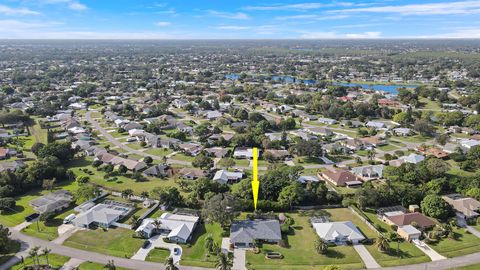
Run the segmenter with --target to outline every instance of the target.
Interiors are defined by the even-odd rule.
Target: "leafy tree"
[[[126,199],[130,199],[134,194],[133,190],[131,189],[124,189],[121,193],[121,197]]]
[[[301,140],[293,147],[293,151],[298,155],[301,156],[318,157],[322,155],[323,153],[321,143],[318,141],[313,141],[315,140],[309,141]]]
[[[218,167],[225,168],[227,169],[232,167],[236,165],[235,160],[231,158],[223,158],[219,160],[217,164]]]
[[[212,253],[214,245],[214,240],[212,235],[210,234],[209,233],[205,239],[205,248],[211,253]]]
[[[121,174],[125,174],[128,170],[128,169],[125,165],[121,164],[118,168],[118,172]]]
[[[192,164],[194,167],[198,167],[204,169],[211,169],[209,168],[213,167],[214,163],[213,159],[206,155],[206,154],[202,152],[196,156],[192,162]]]
[[[440,197],[440,196],[432,194],[428,195],[422,200],[421,205],[422,212],[430,217],[445,221],[446,220],[454,215],[454,212],[451,206],[444,200]]]
[[[234,198],[231,194],[227,193],[217,194],[205,201],[204,206],[202,210],[202,215],[208,223],[219,222],[224,229],[230,225],[237,214],[238,208],[239,210],[238,200]]]
[[[116,267],[114,263],[114,260],[109,260],[107,264],[103,266],[105,267],[102,268],[109,270],[116,270]]]
[[[10,232],[8,228],[0,224],[0,254],[5,254],[10,252],[10,248],[12,243],[12,240],[9,238],[11,233]]]
[[[291,209],[294,204],[298,204],[302,200],[304,195],[304,191],[300,184],[298,183],[294,183],[290,185],[283,188],[279,195],[278,200],[278,202],[284,205],[288,205]]]
[[[151,198],[157,199],[158,200],[162,203],[166,205],[173,206],[179,206],[183,205],[183,199],[180,193],[176,187],[158,187],[153,189],[150,193]]]
[[[81,185],[80,185],[76,192],[76,196],[77,200],[84,201],[86,201],[97,197],[101,194],[101,190],[97,187],[92,185],[87,185],[83,184]]]
[[[421,134],[421,135],[426,136],[431,136],[434,132],[434,128],[429,122],[429,121],[422,119],[417,119],[414,124],[413,129]]]
[[[44,158],[52,156],[56,157],[63,164],[65,164],[71,160],[72,160],[76,152],[75,150],[71,148],[71,146],[69,142],[53,142],[39,149],[38,156],[40,158]]]
[[[146,157],[142,160],[147,164],[151,164],[153,162],[153,158],[149,156]]]
[[[44,146],[45,148],[45,144],[37,142],[31,147],[32,154],[33,153],[37,156],[38,156],[40,151]]]
[[[0,210],[3,211],[10,211],[15,208],[16,204],[16,202],[14,198],[8,197],[3,197],[5,198],[0,198]]]

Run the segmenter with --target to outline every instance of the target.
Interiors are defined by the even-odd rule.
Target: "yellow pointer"
[[[258,198],[259,188],[259,183],[260,185],[258,178],[258,150],[255,146],[255,148],[253,148],[253,173],[252,188],[254,203],[254,207],[256,211]]]

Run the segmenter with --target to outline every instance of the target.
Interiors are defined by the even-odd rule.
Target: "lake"
[[[356,83],[349,83],[333,82],[333,85],[338,85],[352,87],[358,87],[369,90],[386,92],[392,94],[398,94],[398,89],[402,88],[413,89],[418,87],[414,85],[410,85],[378,84]],[[299,79],[293,76],[281,75],[273,75],[269,78],[274,81],[286,83],[298,83],[296,84],[302,83],[306,85],[314,85],[317,81],[310,79]],[[226,74],[225,79],[236,80],[240,78],[240,74]]]

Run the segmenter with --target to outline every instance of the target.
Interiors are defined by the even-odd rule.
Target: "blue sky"
[[[0,38],[26,38],[145,39],[234,39],[238,38],[273,39],[381,38],[480,38],[480,1],[432,1],[364,0],[340,1],[248,0],[192,0],[150,1],[136,0],[0,0]]]

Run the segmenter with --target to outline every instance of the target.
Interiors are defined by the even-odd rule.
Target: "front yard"
[[[164,263],[166,260],[170,255],[170,250],[167,249],[155,248],[154,249],[150,251],[146,259],[146,261],[156,262],[160,263]]]
[[[52,264],[53,269],[60,269],[70,258],[68,257],[55,254],[49,254],[48,257],[48,261],[51,266]],[[33,261],[31,257],[27,257],[29,258],[25,258],[24,263],[25,264],[19,263],[11,267],[10,270],[20,270],[24,269],[24,266],[31,265],[33,266]],[[45,256],[44,255],[39,255],[40,264],[47,264],[47,260]],[[41,250],[40,249],[40,254],[41,254]]]
[[[338,265],[345,269],[356,269],[364,267],[363,263],[353,247],[349,246],[342,246],[330,247],[328,253],[325,255],[318,254],[314,248],[314,241],[317,237],[315,231],[310,225],[308,216],[295,213],[288,215],[296,221],[293,227],[293,231],[288,235],[283,238],[288,247],[281,247],[278,245],[264,244],[261,248],[261,253],[255,254],[252,252],[247,252],[247,262],[254,270],[263,269],[276,269],[280,270],[295,269],[320,269],[324,266],[332,264]],[[280,252],[285,257],[282,259],[275,260],[265,259],[265,252]]]
[[[219,224],[213,223],[215,224],[199,224],[195,230],[190,243],[186,245],[182,245],[183,252],[182,254],[182,258],[180,262],[181,265],[214,268],[216,260],[216,256],[209,254],[205,248],[205,240],[208,235],[211,234],[215,242],[220,246],[221,244],[222,234],[223,230]]]
[[[139,238],[133,238],[133,231],[121,228],[111,228],[107,230],[99,228],[92,230],[86,230],[77,232],[67,240],[64,243],[65,246],[76,248],[118,257],[129,258],[135,254],[143,244],[144,240]]]
[[[432,248],[442,255],[448,257],[455,257],[473,253],[480,251],[480,240],[479,238],[463,229],[457,229],[459,228],[453,230],[456,233],[457,237],[456,239],[444,238],[437,242],[429,244]]]

